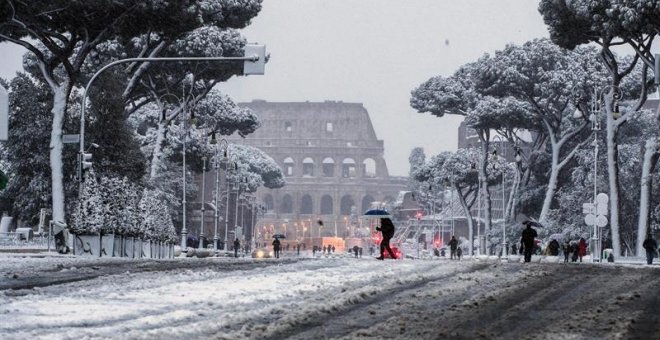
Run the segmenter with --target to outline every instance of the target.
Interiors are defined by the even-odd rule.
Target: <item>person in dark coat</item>
[[[529,221],[527,221],[522,224],[526,224],[526,228],[522,231],[521,240],[521,248],[524,252],[524,262],[530,262],[532,254],[534,247],[535,238],[537,237],[537,233],[535,229],[534,229]]]
[[[296,248],[297,252],[297,255],[300,255],[301,244],[299,242],[296,247],[297,249]]]
[[[353,249],[354,254],[355,258],[358,258],[358,254],[359,248],[357,245],[354,245],[352,249]]]
[[[380,227],[376,228],[377,231],[381,231],[382,236],[382,240],[380,244],[380,256],[376,258],[379,260],[384,260],[384,251],[387,250],[389,254],[392,259],[396,259],[397,258],[394,253],[390,247],[390,239],[394,236],[395,228],[392,222],[389,218],[380,218],[381,223]]]
[[[361,247],[360,246],[358,250],[359,254],[359,257],[362,258],[363,248]]]
[[[456,236],[452,236],[451,240],[449,241],[450,251],[450,259],[454,259],[457,255],[457,250],[458,242],[455,237]]]
[[[240,242],[238,238],[237,237],[233,243],[235,256],[236,259],[238,256],[238,252],[240,248]]]
[[[324,256],[326,252],[326,247],[324,244],[322,249]]]
[[[334,253],[336,248],[335,247],[333,244],[331,247],[332,253]]]
[[[273,248],[274,253],[276,258],[279,258],[280,254],[280,247],[281,243],[277,237],[276,237],[274,241],[272,242]]]
[[[456,254],[459,261],[460,261],[462,254],[462,248],[458,247],[456,250]]]
[[[563,244],[562,248],[564,256],[564,263],[568,263],[569,261],[569,256],[571,252],[572,248],[572,247],[569,240],[568,240]]]
[[[652,234],[647,234],[647,236],[644,242],[643,243],[643,247],[646,251],[647,263],[648,265],[652,265],[653,259],[658,253],[658,246],[657,241],[650,235]]]

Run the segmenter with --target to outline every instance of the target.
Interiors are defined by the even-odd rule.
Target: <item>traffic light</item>
[[[84,181],[84,176],[85,172],[91,169],[93,163],[91,162],[92,158],[92,154],[90,153],[79,153],[78,156],[78,169],[77,173],[79,182],[80,181]]]

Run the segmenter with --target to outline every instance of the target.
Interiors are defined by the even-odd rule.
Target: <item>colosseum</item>
[[[355,235],[355,228],[359,223],[356,218],[372,206],[383,205],[395,200],[400,191],[405,190],[405,178],[393,178],[389,176],[387,165],[383,157],[384,144],[375,134],[368,112],[361,103],[346,103],[339,101],[309,102],[271,102],[256,100],[239,105],[252,109],[260,118],[262,125],[257,131],[246,138],[229,138],[230,143],[241,143],[259,148],[272,157],[280,166],[286,177],[286,185],[278,189],[260,188],[256,193],[257,200],[264,208],[258,217],[254,234],[257,241],[268,241],[268,235],[282,233],[287,235],[287,242],[300,242],[310,245],[318,243],[320,238],[329,237],[345,238]]]

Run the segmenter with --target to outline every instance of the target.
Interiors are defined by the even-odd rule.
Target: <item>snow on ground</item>
[[[32,289],[0,290],[0,339],[50,338],[130,338],[169,339],[210,337],[224,339],[263,338],[291,338],[295,339],[372,337],[377,338],[435,338],[452,337],[463,329],[466,335],[487,336],[519,332],[510,325],[511,320],[519,320],[523,328],[541,318],[549,321],[540,335],[579,334],[562,328],[565,311],[552,309],[558,303],[593,320],[593,328],[606,335],[609,330],[599,328],[605,315],[587,308],[595,301],[602,301],[604,296],[612,297],[611,308],[628,308],[638,300],[627,285],[644,281],[639,297],[649,293],[658,277],[656,268],[625,265],[562,264],[548,263],[522,265],[503,263],[496,259],[482,258],[466,261],[430,260],[377,261],[369,257],[358,259],[347,257],[260,260],[223,258],[159,260],[96,259],[55,256],[45,258],[0,256],[0,283],[11,281],[12,276],[24,277],[61,274],[74,276],[95,271],[109,275],[85,277],[76,282],[48,284]],[[627,322],[606,326],[624,333],[635,313],[628,311],[622,316]],[[607,287],[603,280],[614,273],[627,279]],[[482,326],[472,317],[481,313]],[[171,266],[154,270],[154,264]],[[580,272],[586,275],[584,279],[575,275]],[[532,301],[521,305],[521,299]]]

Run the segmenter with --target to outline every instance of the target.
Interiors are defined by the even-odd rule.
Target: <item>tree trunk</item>
[[[607,135],[607,160],[609,192],[610,212],[610,220],[613,252],[616,257],[621,255],[619,223],[619,191],[618,168],[618,157],[616,137],[617,129],[612,114],[612,93],[609,93],[605,98],[606,117],[607,125],[606,129]]]
[[[158,173],[158,171],[162,166],[162,145],[164,141],[167,128],[165,125],[167,120],[161,119],[158,124],[157,136],[152,155],[151,166],[149,180],[150,181],[154,180]]]
[[[62,131],[67,104],[67,96],[69,92],[69,82],[64,83],[52,89],[54,96],[52,112],[53,116],[50,144],[50,159],[52,190],[52,214],[53,220],[66,222],[65,217],[65,200],[63,182],[63,173],[62,154],[63,148],[62,135]],[[55,234],[60,230],[54,230]]]
[[[516,169],[514,178],[513,180],[512,189],[509,194],[508,203],[506,209],[505,216],[509,222],[514,221],[515,217],[515,209],[517,194],[520,184],[521,177],[520,170]]]
[[[457,184],[452,183],[452,187],[458,194],[459,202],[465,214],[467,220],[468,226],[468,237],[470,246],[469,253],[470,256],[474,255],[474,233],[473,220],[470,209],[467,203],[463,194]]]
[[[541,213],[538,221],[542,224],[546,222],[546,219],[550,209],[553,200],[555,195],[557,184],[557,180],[559,173],[560,169],[559,164],[559,147],[556,141],[553,139],[551,140],[552,146],[552,156],[551,171]]]
[[[651,138],[646,141],[643,161],[640,190],[640,203],[637,235],[636,250],[636,255],[640,257],[645,255],[645,251],[642,246],[648,229],[650,214],[650,194],[652,186],[652,173],[655,161],[657,161],[657,141],[655,138]]]
[[[482,161],[479,168],[479,175],[482,181],[482,192],[484,200],[484,234],[488,234],[491,228],[492,219],[491,214],[491,199],[487,181],[487,177],[486,170],[488,163],[488,149],[489,145],[488,141],[482,141],[481,159]]]

